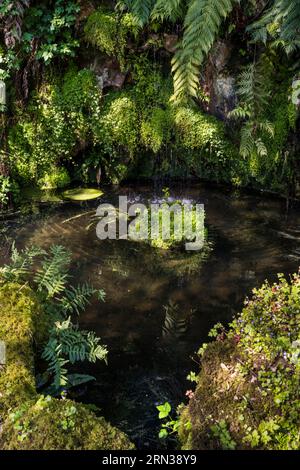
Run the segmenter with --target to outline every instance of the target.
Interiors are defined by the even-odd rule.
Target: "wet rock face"
[[[177,46],[178,42],[178,35],[174,34],[164,34],[164,47],[167,51],[171,53],[175,53],[176,51]]]
[[[209,99],[209,101],[206,107],[206,111],[224,120],[228,118],[228,113],[234,109],[237,103],[236,86],[236,79],[228,69],[228,64],[231,58],[233,51],[233,45],[227,41],[218,41],[214,47],[209,57],[205,71],[201,79],[202,86]]]
[[[121,72],[119,62],[113,58],[101,59],[95,58],[94,62],[90,68],[95,72],[97,78],[98,84],[100,89],[103,90],[107,88],[112,88],[118,90],[122,89],[124,85],[126,78],[126,73]]]

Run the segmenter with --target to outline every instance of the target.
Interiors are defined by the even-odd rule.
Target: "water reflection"
[[[208,331],[216,322],[228,322],[234,313],[241,309],[244,297],[267,278],[274,280],[277,272],[290,273],[298,270],[300,255],[300,210],[295,204],[287,214],[285,202],[246,194],[234,194],[228,191],[198,185],[171,187],[171,197],[204,203],[211,250],[190,256],[185,253],[162,253],[145,244],[122,241],[99,241],[96,236],[93,218],[98,202],[79,204],[62,204],[49,211],[48,207],[36,206],[39,214],[25,223],[12,220],[5,226],[5,237],[16,238],[18,247],[33,243],[46,247],[52,244],[63,244],[71,250],[73,255],[73,274],[76,282],[88,281],[107,292],[105,305],[92,304],[80,321],[83,327],[93,329],[109,347],[109,367],[100,364],[86,372],[97,376],[97,382],[90,387],[84,400],[98,404],[110,420],[122,427],[143,447],[151,444],[156,437],[157,424],[155,403],[167,400],[176,404],[182,400],[186,386],[185,377],[193,367],[192,355],[207,338]],[[146,186],[134,187],[128,186],[106,194],[102,201],[117,205],[119,195],[127,195],[129,200],[142,202],[161,198],[161,192],[153,196],[153,188]],[[6,258],[8,252],[2,249],[2,261]]]

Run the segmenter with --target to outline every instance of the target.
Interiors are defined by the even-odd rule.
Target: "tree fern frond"
[[[61,246],[52,246],[50,249],[50,254],[45,256],[41,263],[40,267],[35,274],[34,281],[38,288],[38,292],[42,292],[45,288],[47,292],[47,297],[52,298],[63,291],[66,283],[69,278],[69,274],[67,273],[71,259],[69,251]]]
[[[183,0],[156,0],[153,10],[151,15],[153,19],[157,19],[161,21],[165,21],[167,20],[174,21],[179,18],[182,14],[183,10]]]
[[[179,101],[187,95],[197,97],[199,82],[199,68],[201,64],[213,45],[219,31],[222,22],[230,13],[238,0],[191,0],[185,19],[184,26],[184,34],[180,46],[173,59],[172,64],[172,68],[174,76],[174,91],[173,100]]]
[[[300,0],[277,0],[276,7],[278,10],[277,20],[282,22],[281,33],[281,37],[285,40],[290,41],[300,37]]]
[[[250,157],[255,150],[256,148],[255,141],[253,137],[253,129],[251,123],[247,123],[246,125],[242,127],[241,132],[240,153],[244,158],[246,158]]]

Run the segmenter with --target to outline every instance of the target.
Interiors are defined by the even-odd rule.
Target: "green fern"
[[[63,246],[52,246],[50,249],[50,253],[42,260],[40,268],[35,272],[34,281],[37,286],[38,293],[46,290],[48,298],[52,298],[64,291],[67,282],[69,278],[68,270],[71,260],[70,253]]]
[[[135,17],[139,26],[143,27],[147,23],[150,18],[151,13],[155,3],[155,0],[123,0],[118,2],[118,8],[122,10],[126,9],[130,10]]]
[[[49,334],[49,338],[41,356],[48,364],[47,373],[52,379],[52,383],[47,393],[57,394],[64,389],[95,379],[93,377],[81,374],[68,374],[67,365],[85,361],[94,362],[98,360],[106,360],[107,354],[107,348],[100,344],[100,339],[92,332],[78,330],[78,326],[72,323],[70,315],[84,311],[93,296],[97,296],[98,300],[104,301],[105,297],[104,291],[95,289],[87,283],[74,287],[69,285],[70,276],[69,272],[70,268],[71,258],[69,251],[62,246],[52,246],[48,252],[40,248],[31,247],[19,252],[14,243],[12,246],[11,263],[0,269],[0,274],[4,281],[28,282],[37,294],[45,312],[55,323]]]
[[[175,21],[182,16],[183,12],[183,5],[185,2],[181,0],[157,0],[152,11],[151,17],[155,20],[165,21],[169,20],[174,22]]]
[[[173,100],[180,101],[188,95],[198,98],[199,80],[199,69],[209,51],[213,45],[218,33],[223,20],[229,15],[238,0],[191,0],[184,23],[184,33],[180,48],[176,53],[172,62],[172,68],[174,76],[174,91]]]
[[[43,351],[42,358],[48,362],[48,372],[53,380],[52,386],[57,392],[68,386],[69,380],[68,372],[66,366],[69,363],[73,364],[86,361],[94,363],[98,360],[102,360],[106,361],[108,352],[106,347],[100,344],[100,339],[92,332],[79,330],[78,326],[73,324],[70,317],[66,320],[61,322],[56,322],[50,334],[50,338]],[[80,383],[87,380],[87,376],[80,375],[81,379]],[[88,375],[89,379],[94,378]]]
[[[257,41],[267,42],[270,31],[275,30],[275,35],[277,35],[277,40],[274,41],[274,45],[282,47],[289,53],[300,47],[300,0],[275,0],[274,4],[268,10],[261,18],[247,29],[252,32],[254,39]],[[269,27],[273,25],[273,29]]]

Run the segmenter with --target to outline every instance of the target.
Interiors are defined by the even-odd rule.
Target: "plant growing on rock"
[[[72,323],[71,318],[74,314],[79,315],[87,306],[94,295],[103,302],[105,295],[104,291],[95,289],[86,283],[75,287],[70,284],[70,276],[71,255],[64,247],[53,245],[48,252],[38,247],[27,248],[19,252],[14,244],[12,248],[11,263],[0,268],[0,274],[2,281],[29,284],[35,291],[52,325],[49,334],[49,338],[44,347],[42,356],[48,364],[47,373],[43,376],[41,384],[47,384],[51,378],[52,383],[46,392],[55,395],[73,386],[82,384],[94,378],[83,374],[68,374],[67,365],[85,361],[94,362],[98,360],[106,360],[107,354],[107,348],[100,343],[100,339],[94,333],[80,330],[77,325]]]

